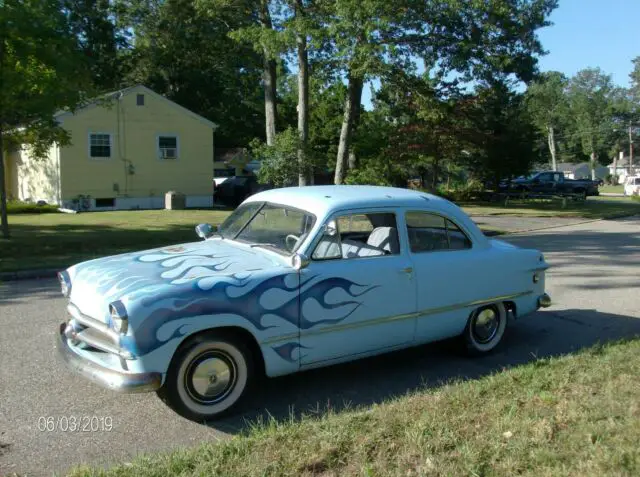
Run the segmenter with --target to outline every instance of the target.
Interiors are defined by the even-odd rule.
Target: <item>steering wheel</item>
[[[289,250],[293,250],[297,244],[300,239],[300,237],[292,234],[288,234],[285,239],[285,243]],[[291,244],[289,243],[292,242]]]

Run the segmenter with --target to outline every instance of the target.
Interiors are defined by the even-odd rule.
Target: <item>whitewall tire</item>
[[[502,340],[505,334],[508,316],[505,308],[502,303],[497,303],[480,307],[473,312],[470,316],[463,335],[466,345],[467,350],[473,355],[479,355],[487,353],[495,349]]]
[[[236,338],[214,333],[197,336],[182,344],[173,358],[164,383],[158,394],[167,404],[179,414],[194,421],[207,421],[221,417],[234,409],[243,398],[253,379],[253,358],[248,347]]]

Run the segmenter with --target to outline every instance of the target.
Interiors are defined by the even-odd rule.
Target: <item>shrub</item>
[[[58,208],[57,206],[45,204],[46,205],[39,205],[35,203],[26,202],[14,200],[7,201],[7,210],[8,214],[19,214],[42,213],[58,213]]]

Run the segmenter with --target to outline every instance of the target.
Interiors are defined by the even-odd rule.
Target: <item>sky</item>
[[[539,39],[548,54],[539,58],[539,67],[541,71],[557,70],[570,77],[585,67],[600,67],[605,73],[610,74],[618,86],[629,87],[629,74],[632,70],[632,59],[640,55],[640,0],[559,0],[559,7],[551,14],[550,21],[554,24],[538,31]],[[363,91],[363,103],[366,109],[371,109],[371,90],[367,86]]]

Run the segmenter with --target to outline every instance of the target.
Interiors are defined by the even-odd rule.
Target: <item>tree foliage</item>
[[[69,141],[68,134],[55,122],[54,113],[59,109],[76,107],[91,91],[86,62],[79,43],[63,11],[63,6],[59,1],[19,0],[5,0],[0,7],[0,177],[2,224],[3,235],[8,238],[9,232],[6,211],[6,194],[4,176],[4,152],[24,144],[31,144],[34,156],[42,156],[53,141],[64,144]]]

